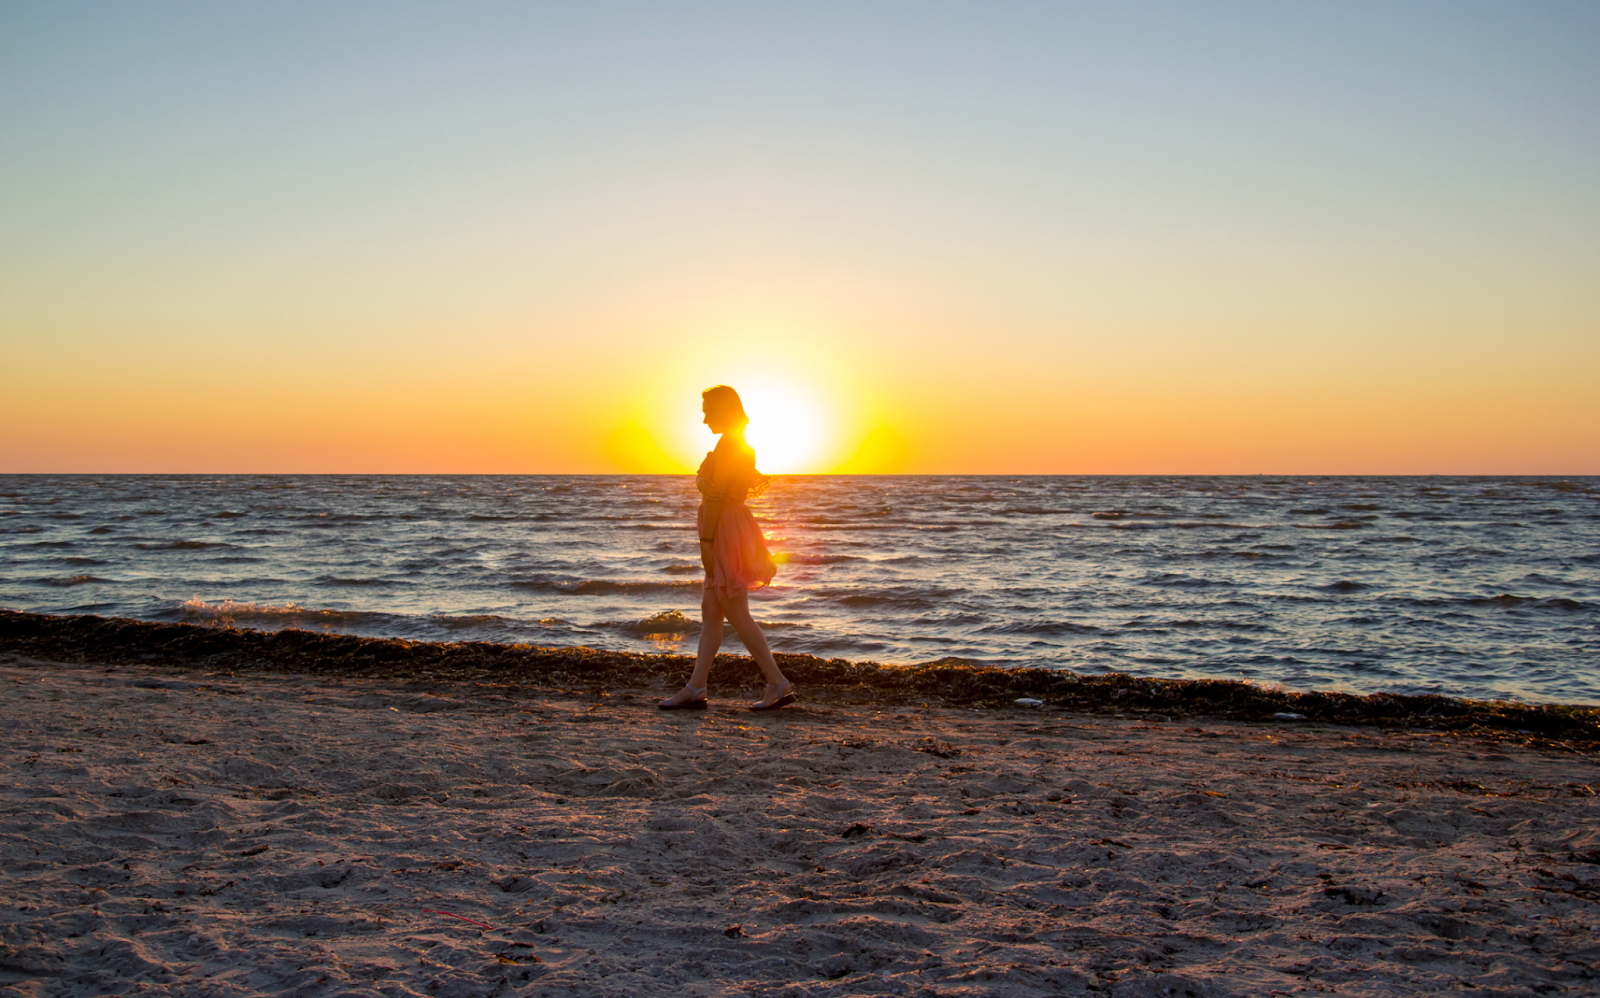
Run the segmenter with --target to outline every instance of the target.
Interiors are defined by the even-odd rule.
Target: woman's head
[[[725,385],[717,385],[702,391],[704,422],[714,433],[721,433],[734,428],[741,428],[749,422],[738,393],[732,387]]]

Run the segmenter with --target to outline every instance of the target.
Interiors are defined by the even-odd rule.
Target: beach
[[[663,713],[653,703],[674,687],[664,675],[625,685],[313,673],[257,659],[251,671],[129,655],[51,662],[10,644],[0,664],[5,769],[0,837],[5,903],[0,925],[0,995],[1029,995],[1534,994],[1588,991],[1596,986],[1600,829],[1596,753],[1513,733],[1076,711],[1049,704],[956,705],[828,692],[771,716],[743,712],[734,684],[714,676],[710,711]]]

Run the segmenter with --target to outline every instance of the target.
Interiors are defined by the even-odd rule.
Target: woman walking
[[[704,423],[721,438],[699,467],[695,483],[702,496],[697,517],[700,555],[705,572],[702,603],[702,620],[696,665],[685,688],[659,705],[661,709],[705,709],[709,673],[721,643],[723,619],[729,621],[766,678],[765,695],[750,710],[774,710],[796,701],[792,688],[775,661],[761,629],[750,615],[747,592],[769,584],[776,571],[759,526],[745,504],[746,496],[763,491],[768,480],[757,471],[754,452],[743,437],[749,420],[735,389],[720,384],[702,392]]]

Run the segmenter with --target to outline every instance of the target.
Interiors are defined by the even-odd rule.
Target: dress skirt
[[[775,574],[775,566],[760,528],[754,516],[743,503],[727,503],[723,507],[712,545],[712,574],[705,580],[704,587],[715,591],[719,598],[731,598],[770,584]],[[706,507],[702,501],[696,518],[701,537],[706,535]]]

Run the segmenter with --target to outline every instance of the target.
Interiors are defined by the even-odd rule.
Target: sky
[[[100,3],[0,1],[0,472],[602,473],[691,470],[713,440],[699,421],[699,390],[726,382],[744,393],[759,459],[767,472],[1070,474],[1600,474],[1600,6],[1590,2],[1025,3],[1021,2]]]

